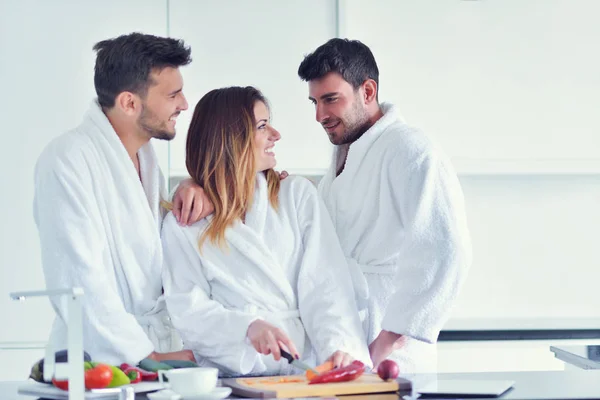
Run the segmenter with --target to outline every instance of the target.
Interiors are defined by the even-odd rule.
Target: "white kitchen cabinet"
[[[32,367],[35,362],[44,357],[44,342],[4,342],[0,344],[0,380],[7,381],[15,381],[26,380],[30,373]]]
[[[492,372],[515,371],[542,371],[565,370],[564,362],[554,357],[554,353],[550,352],[550,346],[561,345],[577,345],[598,343],[598,339],[584,340],[538,340],[498,341],[470,341],[438,342],[438,372],[442,373],[449,372]]]

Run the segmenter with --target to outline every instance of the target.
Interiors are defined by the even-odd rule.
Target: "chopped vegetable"
[[[354,380],[361,376],[364,372],[366,366],[361,362],[356,360],[347,366],[341,368],[337,368],[319,375],[309,381],[309,384],[316,384],[338,382],[342,382]]]
[[[315,367],[314,369],[318,374],[322,374],[323,373],[328,372],[334,369],[334,366],[333,361],[326,361],[326,362],[320,365]],[[317,376],[317,374],[316,374],[310,370],[306,370],[306,379],[311,380]]]
[[[262,379],[258,380],[252,379],[246,379],[241,382],[247,385],[251,385],[262,384],[267,385],[283,383],[299,383],[306,382],[306,380],[302,378],[291,376],[293,377],[281,377]]]

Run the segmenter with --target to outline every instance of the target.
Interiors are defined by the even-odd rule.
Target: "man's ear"
[[[365,104],[369,104],[374,101],[376,102],[377,100],[377,94],[378,86],[376,82],[372,79],[367,79],[363,84],[364,94],[364,98]]]
[[[126,115],[132,116],[138,114],[141,108],[141,101],[139,97],[135,94],[131,92],[125,91],[118,94],[115,100],[115,106],[122,112]]]

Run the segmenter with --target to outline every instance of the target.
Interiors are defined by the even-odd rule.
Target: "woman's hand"
[[[294,355],[298,359],[299,355],[295,345],[283,330],[263,320],[256,320],[250,324],[247,332],[247,336],[258,353],[266,355],[273,354],[274,359],[277,361],[281,358],[280,348],[283,347],[288,350],[290,354]]]
[[[326,360],[328,361],[332,361],[333,363],[334,368],[336,368],[343,367],[348,365],[354,361],[354,358],[349,354],[345,352],[339,350],[335,352]]]

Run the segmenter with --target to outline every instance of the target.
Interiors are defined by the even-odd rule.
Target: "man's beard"
[[[150,111],[146,106],[142,105],[142,111],[140,116],[138,120],[138,126],[151,138],[162,140],[171,140],[175,137],[175,132],[171,132],[166,128],[165,123],[158,122],[158,119],[155,114]]]
[[[333,143],[337,145],[351,144],[360,138],[370,127],[369,119],[367,111],[361,107],[357,100],[355,102],[351,110],[348,114],[349,118],[343,118],[342,121],[345,127],[345,131],[342,136],[340,143]]]

